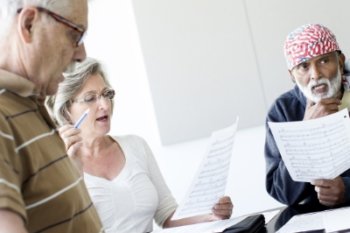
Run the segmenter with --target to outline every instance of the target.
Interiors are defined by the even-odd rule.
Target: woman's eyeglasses
[[[106,100],[113,100],[114,96],[115,96],[115,92],[113,89],[107,88],[100,93],[93,92],[89,92],[82,97],[81,98],[77,98],[72,100],[73,103],[83,103],[91,105],[91,104],[95,104],[101,97],[105,99]]]

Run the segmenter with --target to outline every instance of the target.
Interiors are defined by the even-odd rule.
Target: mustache
[[[317,81],[313,80],[310,81],[308,85],[309,90],[313,90],[316,87],[322,85],[327,85],[328,88],[330,84],[329,80],[325,79],[327,78],[322,78],[318,80]]]
[[[320,101],[321,99],[326,98],[332,97],[336,94],[338,93],[341,88],[342,82],[342,77],[339,67],[337,73],[334,77],[328,78],[322,77],[322,76],[318,79],[312,79],[310,78],[307,84],[303,85],[299,82],[298,81],[296,82],[303,94],[306,98],[311,100],[316,103]],[[321,86],[322,85],[326,86],[325,87],[325,92],[323,93],[315,92],[316,88]]]

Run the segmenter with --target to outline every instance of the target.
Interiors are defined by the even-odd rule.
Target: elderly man
[[[322,117],[337,112],[342,102],[346,104],[348,93],[344,94],[344,88],[342,84],[345,57],[341,52],[335,37],[329,29],[319,24],[310,24],[299,27],[288,35],[284,46],[285,56],[291,78],[296,84],[294,88],[280,96],[274,103],[267,116],[267,121],[274,122],[302,121]],[[265,149],[265,156],[267,169],[266,182],[266,187],[269,194],[277,200],[285,204],[290,205],[305,203],[316,206],[327,208],[342,205],[348,205],[350,202],[350,170],[331,180],[323,179],[317,180],[312,183],[297,182],[293,181],[285,166],[267,123],[266,125],[267,131]]]
[[[83,60],[86,55],[82,40],[87,28],[87,0],[1,0],[0,5],[0,156],[0,232],[13,233],[35,232],[56,233],[94,233],[103,232],[100,221],[85,188],[83,181],[67,156],[65,147],[42,103],[46,95],[54,94],[63,78],[62,73],[71,62]]]

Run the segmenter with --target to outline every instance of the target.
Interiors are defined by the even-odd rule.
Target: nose
[[[78,62],[79,62],[83,61],[86,57],[86,52],[84,43],[83,43],[76,48],[75,49],[73,56],[73,61]]]
[[[311,64],[310,67],[310,78],[313,80],[317,80],[321,78],[322,76],[320,72],[319,67],[318,68],[317,64]]]
[[[97,102],[98,108],[103,109],[108,109],[110,106],[110,100],[101,96],[99,96],[99,99],[98,97]]]

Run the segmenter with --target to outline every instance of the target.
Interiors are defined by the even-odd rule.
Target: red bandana
[[[338,44],[334,35],[329,29],[322,25],[318,24],[308,24],[300,27],[290,33],[287,37],[284,46],[284,52],[287,63],[288,69],[290,70],[300,63],[305,62],[314,57],[338,50],[340,50]]]

